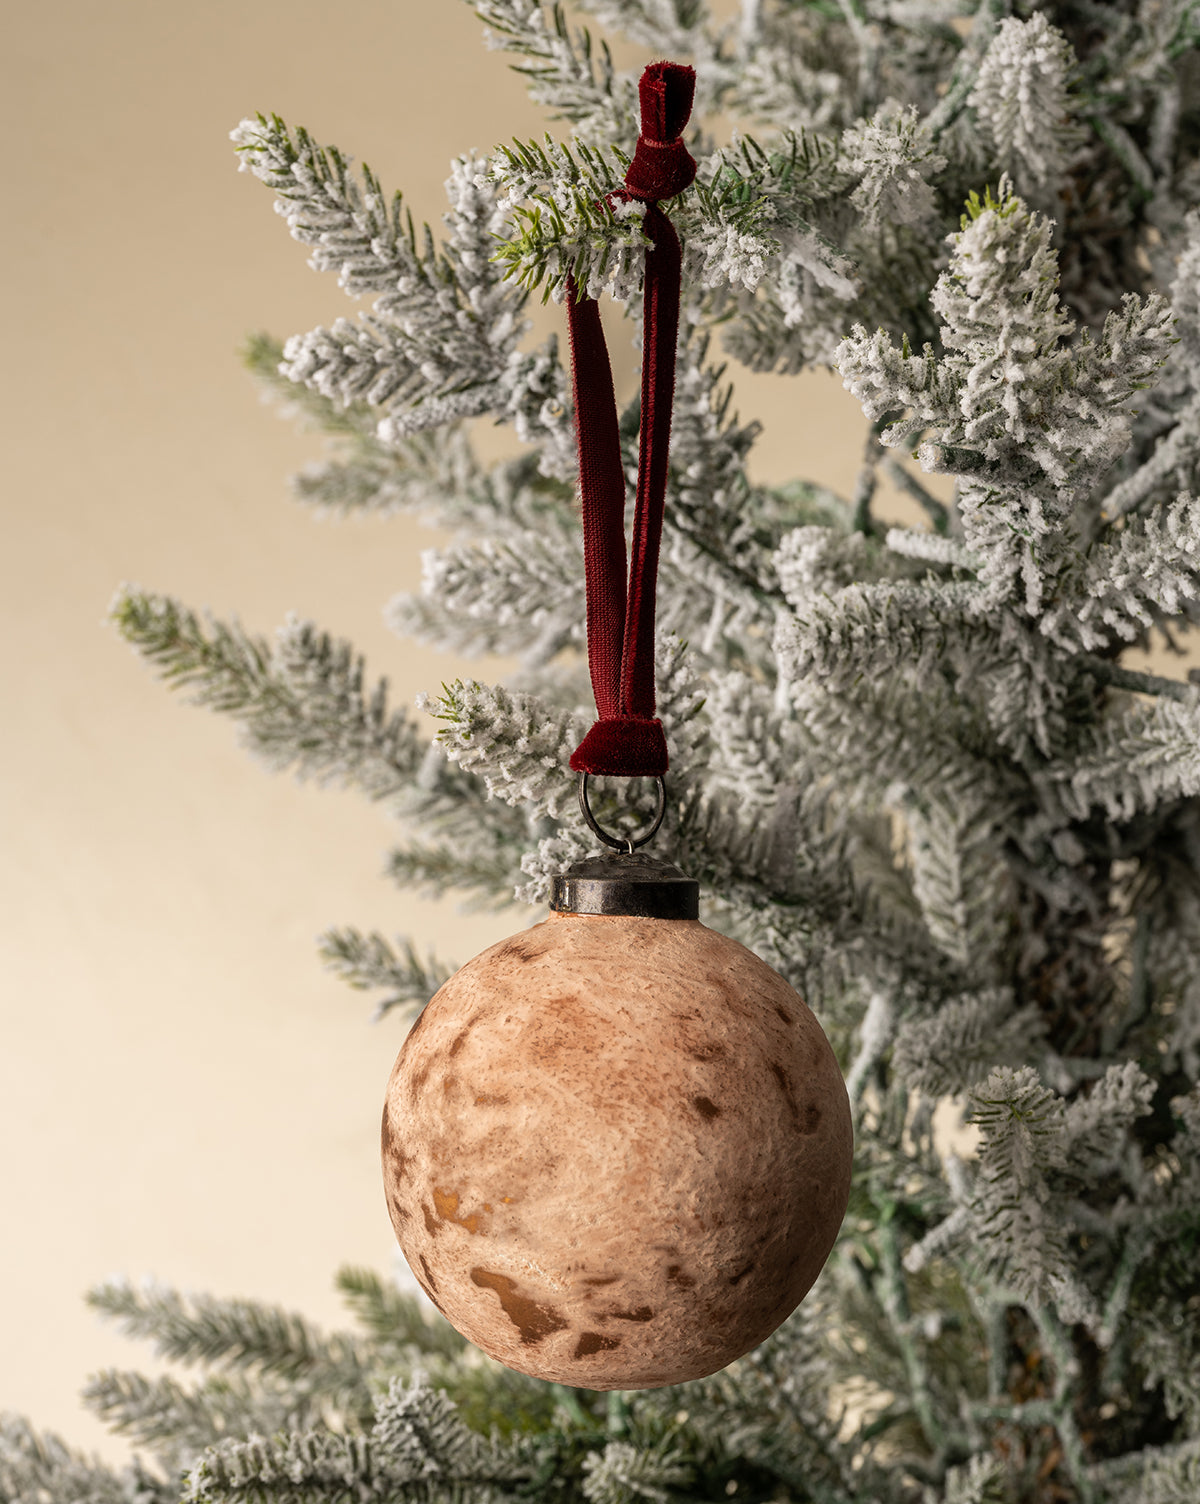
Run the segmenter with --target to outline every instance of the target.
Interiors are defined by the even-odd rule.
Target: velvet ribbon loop
[[[697,166],[680,138],[689,119],[696,78],[691,67],[661,61],[646,68],[640,81],[641,133],[620,196],[646,203],[643,231],[653,244],[646,254],[639,460],[631,558],[626,580],[625,487],[613,380],[597,304],[567,279],[567,295],[584,540],[589,667],[599,717],[569,760],[574,771],[621,776],[659,776],[668,769],[668,754],[661,722],[655,717],[654,654],[655,590],[665,497],[680,302],[681,252],[678,236],[657,200],[676,196],[693,181]]]

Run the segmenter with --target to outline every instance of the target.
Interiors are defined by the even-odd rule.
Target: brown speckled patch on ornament
[[[462,1333],[501,1362],[545,1379],[597,1389],[652,1387],[711,1374],[762,1341],[802,1300],[832,1248],[848,1196],[852,1139],[848,1100],[833,1054],[814,1017],[791,988],[750,951],[695,922],[556,915],[467,963],[434,997],[404,1044],[389,1083],[382,1141],[387,1202],[401,1247],[432,1299]]]

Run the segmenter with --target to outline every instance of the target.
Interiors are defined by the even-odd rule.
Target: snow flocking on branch
[[[1071,46],[1062,33],[1037,10],[1026,21],[1013,16],[1002,20],[981,64],[969,100],[993,145],[994,160],[1012,173],[1019,192],[1026,193],[1047,187],[1060,177],[1077,134],[1071,129],[1069,85],[1075,61]]]
[[[935,151],[929,132],[914,106],[907,110],[885,111],[872,120],[847,129],[842,138],[843,167],[861,180],[851,197],[867,229],[875,228],[884,219],[911,225],[925,225],[934,209],[934,193],[926,178],[946,167],[946,158]]]
[[[380,411],[378,435],[390,444],[425,429],[493,411],[515,423],[522,438],[546,438],[547,473],[563,473],[570,448],[568,388],[553,341],[532,356],[517,347],[528,326],[522,315],[524,296],[494,263],[497,239],[509,226],[509,205],[500,195],[479,158],[457,159],[446,187],[451,206],[445,217],[450,236],[439,252],[427,227],[420,236],[397,195],[389,204],[374,174],[364,167],[361,184],[339,152],[319,147],[302,128],[292,133],[276,116],[245,121],[232,133],[242,164],[276,191],[276,207],[297,239],[311,247],[310,263],[318,270],[337,270],[341,286],[352,296],[376,295],[372,312],[358,322],[343,318],[286,342],[281,372],[344,406],[359,400]]]
[[[965,549],[978,561],[977,577],[990,589],[984,601],[1021,589],[1027,613],[1040,616],[1048,595],[1057,591],[1075,535],[1070,522],[1077,497],[1100,478],[1129,442],[1129,402],[1163,364],[1172,343],[1170,307],[1161,298],[1127,299],[1122,313],[1110,315],[1099,341],[1064,342],[1073,329],[1057,298],[1056,256],[1049,243],[1049,226],[1002,183],[998,197],[973,201],[960,231],[950,237],[953,253],[930,298],[942,321],[943,359],[928,348],[921,357],[859,327],[836,352],[844,382],[875,420],[898,414],[880,437],[894,447],[925,434],[917,449],[924,469],[959,474]]]
[[[635,76],[615,70],[607,43],[594,48],[591,34],[583,27],[572,32],[560,5],[548,7],[539,0],[469,0],[476,13],[485,24],[485,43],[495,49],[511,51],[525,60],[518,66],[527,79],[531,99],[547,108],[553,117],[568,119],[579,134],[592,135],[631,147],[637,135],[637,97]]]

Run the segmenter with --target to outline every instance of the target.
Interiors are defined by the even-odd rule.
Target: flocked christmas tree
[[[1152,1504],[1200,1498],[1200,689],[1121,666],[1123,650],[1178,633],[1200,612],[1200,7],[1186,0],[1010,7],[995,0],[746,0],[736,24],[714,24],[701,0],[590,0],[596,23],[698,69],[694,185],[668,207],[684,243],[684,307],[660,591],[659,696],[672,756],[672,809],[655,849],[705,883],[705,921],[745,941],[799,988],[838,1047],[856,1112],[857,1156],[850,1211],[828,1268],[799,1313],[757,1351],[707,1381],[610,1397],[538,1383],[486,1361],[384,1279],[353,1269],[339,1276],[359,1329],[330,1338],[275,1309],[109,1284],[92,1301],[200,1379],[98,1375],[89,1402],[142,1449],[133,1472],[112,1474],[13,1420],[0,1447],[0,1500],[45,1501],[543,1499],[736,1499],[915,1504],[1068,1500]],[[391,606],[395,630],[448,647],[520,655],[525,669],[506,686],[459,682],[428,703],[439,732],[390,710],[350,647],[294,621],[268,643],[162,597],[125,591],[114,610],[121,631],[171,682],[240,722],[250,747],[276,767],[357,786],[405,824],[391,873],[402,885],[543,906],[551,874],[591,849],[565,762],[590,720],[569,377],[554,342],[530,350],[523,310],[531,292],[561,298],[567,276],[636,310],[644,242],[638,207],[610,201],[637,135],[635,77],[614,70],[604,44],[539,0],[473,0],[563,134],[454,163],[443,235],[417,230],[369,172],[274,117],[245,121],[234,134],[242,165],[269,186],[293,234],[370,312],[250,353],[258,375],[338,441],[337,457],[296,481],[302,499],[336,512],[417,510],[461,535],[429,558],[423,592]],[[714,351],[717,324],[726,352],[758,371],[835,367],[875,426],[854,496],[747,479],[756,426],[738,421]],[[353,986],[380,989],[382,1010],[420,1008],[449,965],[347,928],[327,935],[326,958]],[[464,421],[485,413],[513,425],[524,455],[489,467],[473,456]],[[978,1151],[959,1159],[931,1130],[936,1103],[957,1095],[978,1132]],[[886,528],[872,508],[881,471],[923,505],[927,527]],[[951,506],[925,489],[920,472],[954,477]],[[637,412],[621,420],[634,470]],[[714,139],[717,112],[740,133]]]

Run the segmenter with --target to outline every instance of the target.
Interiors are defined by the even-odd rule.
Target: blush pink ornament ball
[[[709,1375],[759,1344],[794,1310],[816,1279],[835,1241],[848,1201],[852,1152],[851,1114],[839,1067],[818,1022],[793,989],[748,949],[692,920],[559,914],[480,954],[449,980],[428,1004],[402,1047],[389,1081],[382,1128],[385,1190],[396,1237],[421,1287],[457,1330],[500,1363],[542,1379],[593,1389],[656,1387]]]

